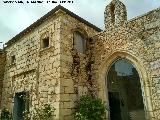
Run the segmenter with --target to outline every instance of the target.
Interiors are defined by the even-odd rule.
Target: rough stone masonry
[[[29,109],[40,106],[41,105],[47,103],[56,108],[55,117],[58,120],[72,120],[76,105],[81,95],[92,93],[95,96],[101,98],[108,106],[108,93],[106,76],[111,64],[118,59],[121,58],[129,60],[136,68],[139,73],[144,107],[145,115],[145,120],[160,120],[160,8],[156,9],[145,14],[128,21],[126,8],[124,4],[118,0],[113,0],[110,4],[106,6],[104,24],[105,22],[105,30],[100,29],[62,6],[58,6],[42,17],[24,30],[6,43],[6,47],[0,51],[0,103],[1,101],[0,107],[2,110],[6,106],[13,114],[16,104],[15,97],[18,93],[27,92],[29,96]],[[106,114],[106,119],[110,119],[110,115],[108,111]]]

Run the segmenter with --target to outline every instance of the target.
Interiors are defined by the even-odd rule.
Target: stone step
[[[144,110],[137,110],[135,111],[131,111],[130,114],[130,120],[145,120],[145,115]]]

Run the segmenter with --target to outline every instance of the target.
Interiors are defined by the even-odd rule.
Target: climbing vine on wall
[[[80,58],[76,49],[72,48],[74,49],[71,49],[72,59],[73,57],[73,62],[71,68],[71,74],[73,78],[74,85],[74,89],[75,93],[79,94],[78,93],[78,85],[79,81],[78,76],[80,72]]]
[[[92,77],[92,68],[95,61],[94,59],[92,50],[94,46],[94,43],[92,39],[89,39],[88,43],[87,47],[88,45],[87,54],[87,58],[88,58],[87,62],[85,66],[86,76],[87,74],[87,80],[86,85],[91,96],[94,97],[96,96],[96,89],[95,91],[96,86],[95,82]]]
[[[73,48],[71,51],[72,56],[73,60],[72,68],[71,73],[71,75],[76,76],[78,76],[80,69],[80,58],[76,49]]]
[[[93,80],[92,77],[92,66],[94,63],[94,58],[92,54],[93,54],[91,49],[93,48],[94,44],[92,39],[91,38],[88,42],[86,54],[86,63],[84,68],[86,75],[85,86],[87,87],[88,91],[91,96],[96,96],[96,94],[95,89],[94,91],[96,85],[95,85]],[[80,57],[77,50],[74,47],[71,51],[72,56],[73,60],[72,66],[71,75],[77,77],[75,78],[79,79],[78,76],[79,75],[81,70]],[[78,84],[79,80],[74,80],[75,83]]]

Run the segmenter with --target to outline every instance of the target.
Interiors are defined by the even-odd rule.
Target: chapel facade
[[[110,4],[105,7],[104,18],[105,29],[102,30],[65,8],[59,5],[17,35],[6,43],[6,47],[0,51],[0,109],[7,108],[13,113],[13,118],[16,120],[23,119],[22,116],[23,109],[31,109],[48,103],[56,109],[54,114],[56,120],[72,120],[76,104],[81,95],[91,94],[103,100],[107,107],[106,116],[107,120],[160,120],[160,10],[159,8],[127,21],[127,13],[125,5],[120,0],[112,0]],[[20,96],[27,96],[28,100],[24,102]]]

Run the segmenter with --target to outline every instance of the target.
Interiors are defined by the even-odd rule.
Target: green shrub
[[[1,116],[1,120],[12,120],[12,116],[8,109],[4,108],[3,110],[2,108]]]
[[[24,114],[24,120],[53,120],[53,114],[55,110],[55,109],[50,106],[49,104],[45,104],[43,107],[39,108],[35,108],[32,110],[28,112],[29,111],[25,111]]]
[[[81,97],[77,107],[77,109],[75,113],[75,120],[103,120],[105,116],[105,105],[103,104],[101,99],[92,97],[87,95]]]

